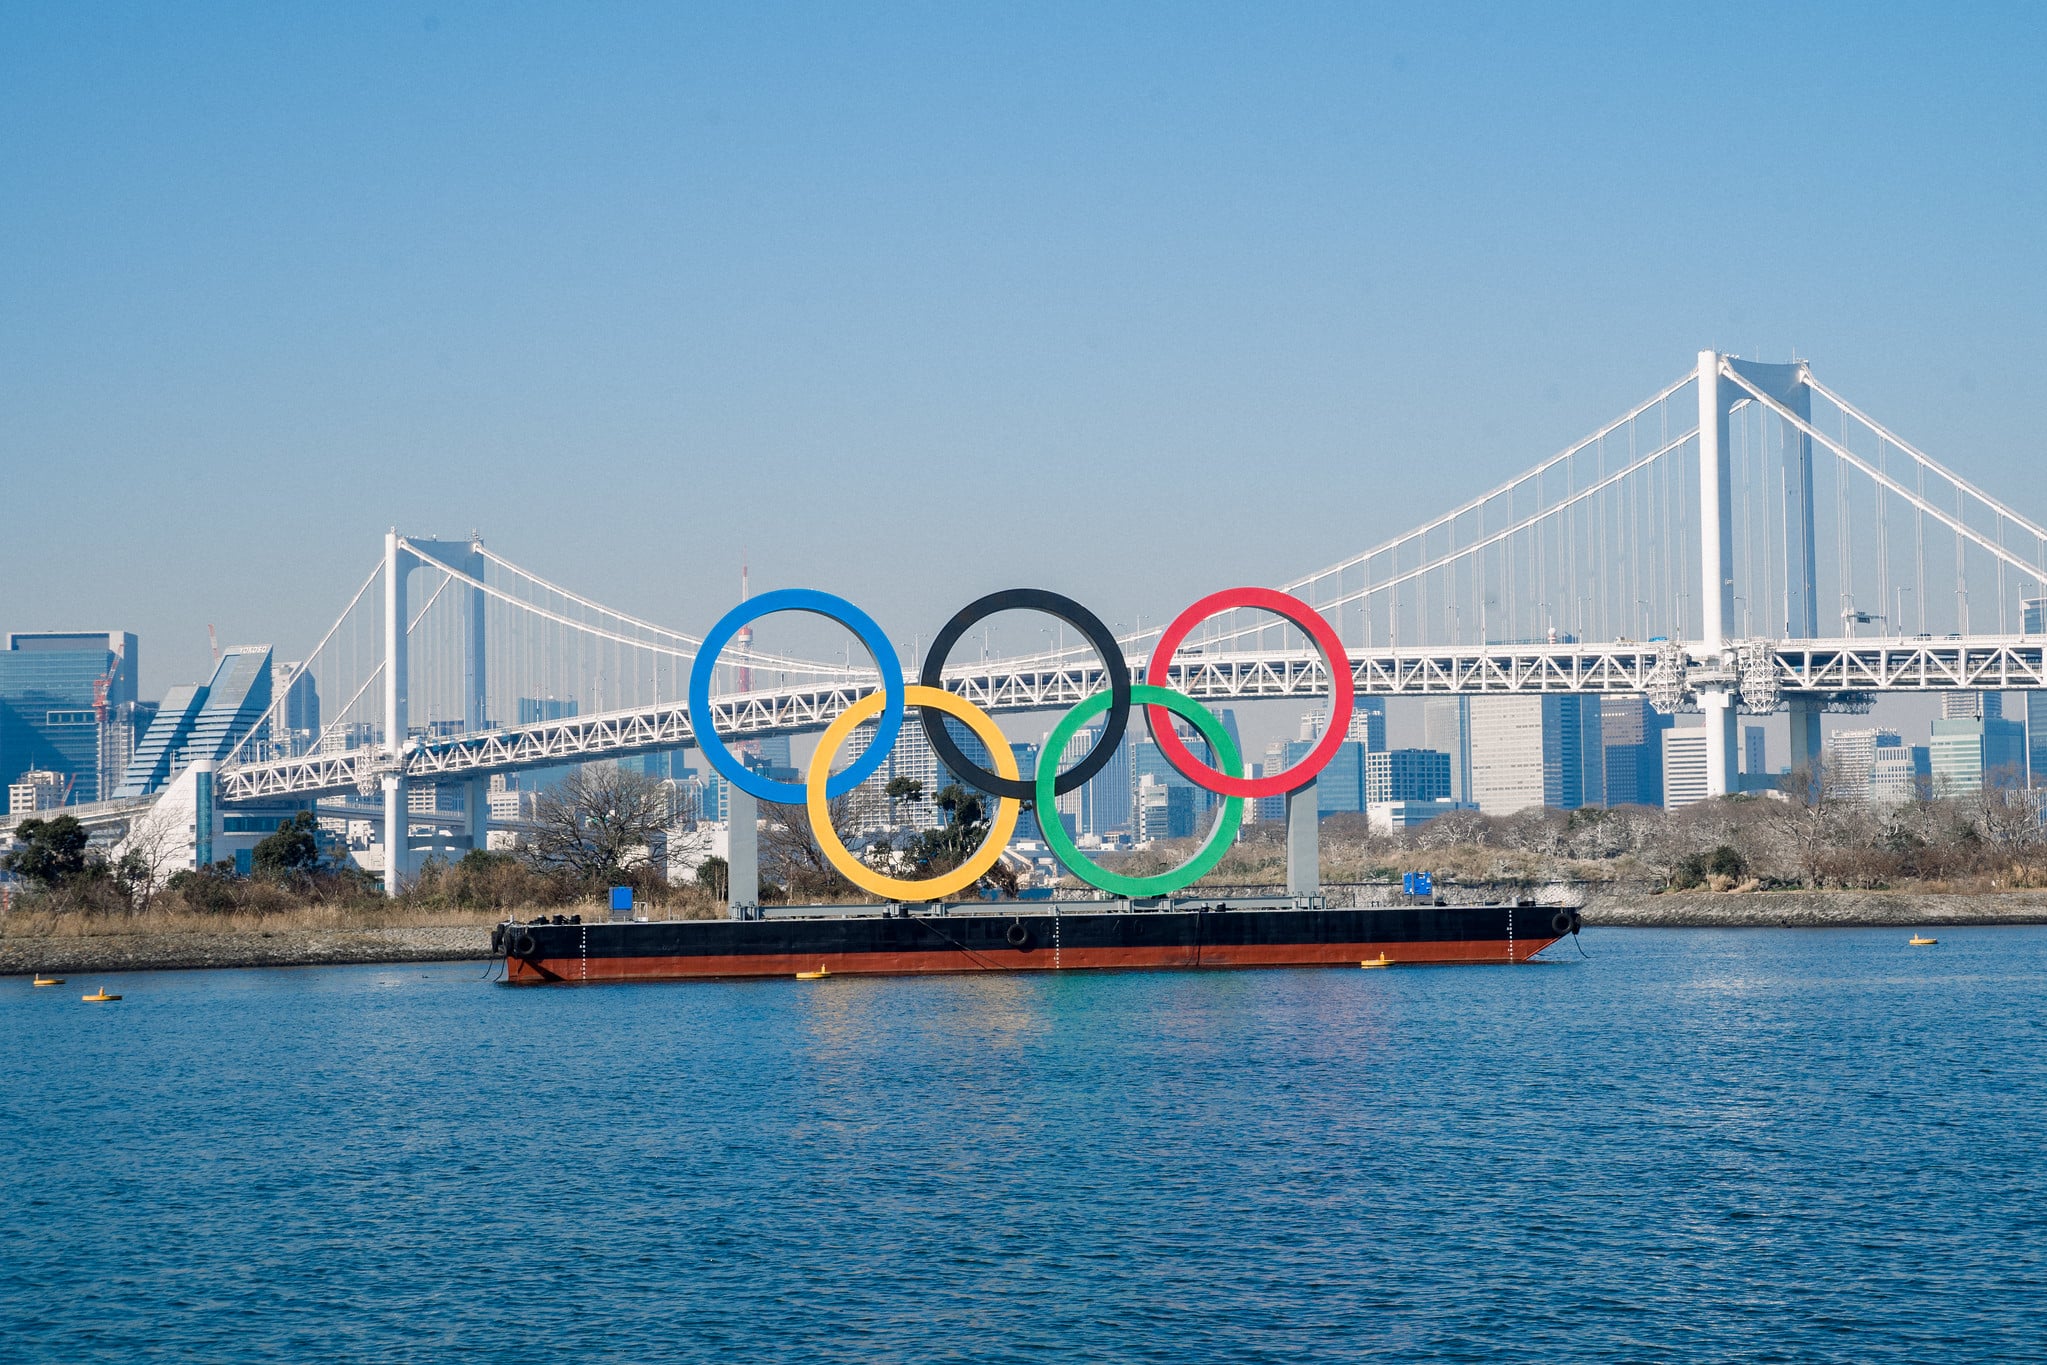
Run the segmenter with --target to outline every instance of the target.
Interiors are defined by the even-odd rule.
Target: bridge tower
[[[1700,352],[1697,372],[1702,625],[1698,656],[1713,677],[1697,689],[1706,722],[1707,788],[1709,795],[1726,795],[1738,788],[1736,704],[1739,696],[1734,647],[1734,530],[1729,441],[1730,419],[1739,389],[1722,371],[1729,368],[1809,423],[1811,410],[1809,371],[1803,363],[1768,365]],[[1818,636],[1811,439],[1805,433],[1789,429],[1785,457],[1785,585],[1783,631],[1788,639],[1810,639]],[[1792,765],[1809,769],[1818,761],[1821,738],[1820,704],[1817,698],[1795,696],[1790,703]]]
[[[1783,561],[1785,577],[1782,623],[1782,639],[1808,640],[1820,637],[1816,565],[1813,447],[1810,435],[1784,423],[1784,530]],[[1726,365],[1809,425],[1812,414],[1811,374],[1806,363],[1764,364],[1729,358]],[[1820,698],[1798,694],[1788,699],[1791,767],[1812,771],[1821,755],[1822,727]]]
[[[409,786],[402,769],[409,733],[409,576],[417,568],[439,564],[465,575],[473,582],[462,593],[464,643],[462,648],[464,727],[469,734],[488,729],[486,595],[480,586],[485,570],[481,539],[473,534],[468,541],[406,540],[393,529],[387,533],[385,551],[384,756],[391,766],[383,777],[386,895],[395,896],[411,873]],[[488,779],[476,775],[464,782],[464,840],[471,849],[488,848]]]
[[[410,567],[395,526],[386,533],[384,568],[384,658],[383,662],[384,706],[383,751],[387,765],[382,778],[384,855],[385,859],[384,885],[387,897],[397,897],[409,872],[409,813],[407,784],[402,768],[408,731],[408,629],[407,578]]]
[[[1721,679],[1700,684],[1697,694],[1705,717],[1708,794],[1725,795],[1734,789],[1733,775],[1737,771],[1735,705],[1739,690],[1733,685],[1732,649],[1727,630],[1734,613],[1732,496],[1729,451],[1729,421],[1733,403],[1733,387],[1722,377],[1720,353],[1702,350],[1698,358],[1697,383],[1699,411],[1698,442],[1702,625],[1698,660]]]

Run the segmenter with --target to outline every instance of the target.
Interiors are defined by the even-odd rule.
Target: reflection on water
[[[1940,949],[1904,950],[1899,931],[1599,932],[1546,967],[1036,975],[503,990],[472,965],[108,976],[123,1005],[93,1009],[17,981],[0,984],[0,1177],[9,1193],[9,1253],[0,1259],[0,1358],[341,1359],[1140,1359],[1980,1359],[2024,1357],[2041,1338],[2037,1149],[2047,1104],[2040,1066],[2047,931],[1944,930]]]

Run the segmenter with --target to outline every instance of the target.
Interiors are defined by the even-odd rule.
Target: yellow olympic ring
[[[894,879],[874,871],[851,855],[831,825],[826,792],[831,763],[855,727],[882,711],[887,700],[883,692],[866,695],[840,715],[821,736],[806,774],[806,803],[814,836],[829,862],[853,884],[873,894],[903,901],[937,900],[972,885],[997,862],[1010,839],[1020,815],[1021,802],[1009,797],[1000,798],[986,839],[972,857],[953,871],[923,880]],[[927,707],[959,718],[988,746],[998,775],[1015,781],[1020,775],[1007,739],[987,713],[965,699],[940,688],[912,684],[904,689],[905,706]]]

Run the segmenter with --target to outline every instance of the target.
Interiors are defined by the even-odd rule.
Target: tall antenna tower
[[[740,692],[749,692],[752,687],[751,668],[743,659],[752,650],[753,630],[750,622],[741,626],[736,635],[736,640],[742,659],[736,670],[737,687]],[[742,565],[741,602],[749,598],[749,582],[748,567],[743,557]]]

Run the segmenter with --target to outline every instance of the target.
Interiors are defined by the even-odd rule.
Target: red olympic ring
[[[1146,684],[1167,687],[1173,657],[1193,627],[1223,611],[1241,608],[1261,609],[1279,616],[1306,632],[1319,647],[1332,678],[1331,719],[1318,745],[1300,761],[1277,774],[1239,778],[1216,771],[1196,758],[1175,730],[1167,708],[1154,704],[1146,706],[1146,721],[1162,754],[1177,771],[1198,785],[1225,796],[1258,797],[1284,794],[1308,784],[1331,762],[1347,737],[1348,719],[1354,703],[1354,683],[1348,654],[1339,636],[1322,615],[1296,597],[1270,588],[1243,587],[1216,592],[1192,604],[1165,629],[1146,668]]]

